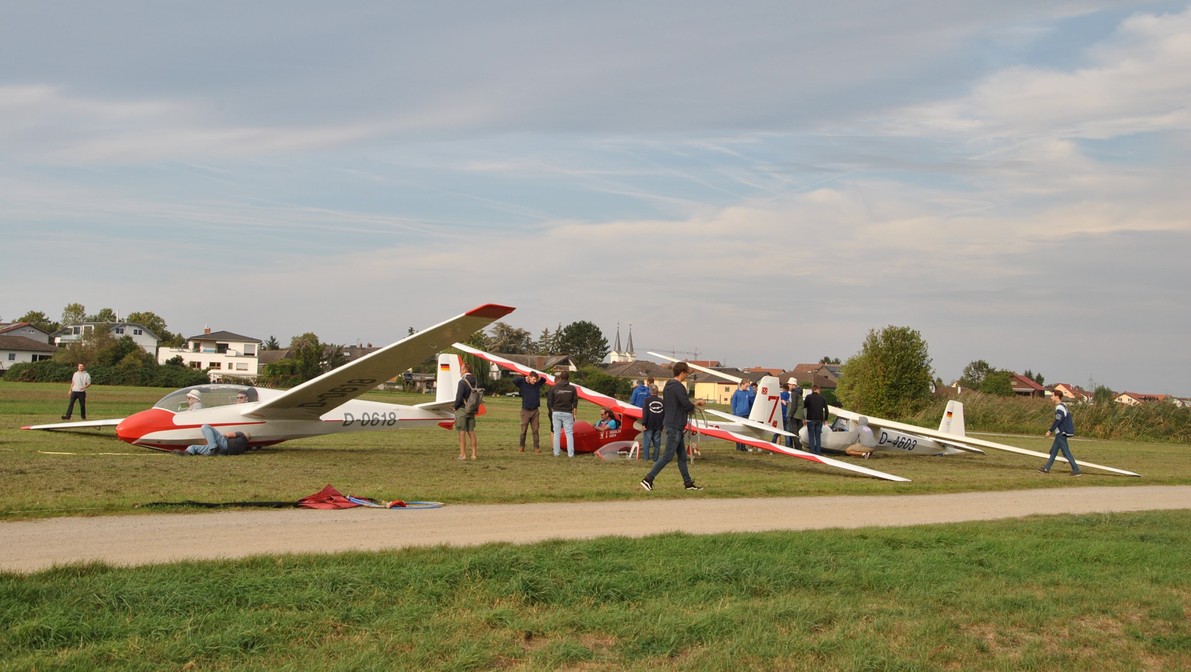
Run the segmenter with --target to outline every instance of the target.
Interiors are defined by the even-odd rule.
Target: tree
[[[294,375],[298,378],[297,382],[304,382],[318,376],[323,372],[324,348],[316,335],[311,331],[292,338],[290,346],[290,358],[294,363]]]
[[[86,315],[85,307],[79,303],[71,303],[64,307],[62,315],[62,326],[76,325],[85,321]]]
[[[560,322],[555,331],[551,332],[548,328],[544,328],[538,339],[534,344],[533,349],[533,354],[545,355],[556,354],[560,352],[559,340],[561,336],[562,327]]]
[[[1028,369],[1022,374],[1026,377],[1029,378],[1035,382],[1040,385],[1045,385],[1044,378],[1041,373],[1035,373]]]
[[[51,321],[42,311],[30,311],[15,321],[17,322],[25,322],[47,333],[52,333],[57,331],[60,327],[59,323]]]
[[[561,353],[569,355],[578,366],[601,363],[603,359],[610,351],[609,345],[601,330],[594,323],[587,321],[579,321],[570,324],[563,328],[559,340],[558,346]]]
[[[840,357],[833,358],[829,356],[823,356],[819,361],[819,363],[824,364],[828,364],[837,365],[841,363]]]
[[[1094,387],[1093,396],[1093,402],[1096,404],[1108,404],[1113,402],[1117,396],[1115,392],[1106,386],[1098,385]]]
[[[914,411],[919,404],[929,399],[933,373],[927,345],[918,331],[905,327],[890,326],[880,331],[870,330],[859,353],[845,362],[836,395],[851,410],[886,417],[890,417]]]
[[[100,310],[90,321],[105,323],[113,323],[118,321],[115,311],[111,308],[105,308],[100,309]]]
[[[157,336],[160,340],[161,344],[170,347],[180,347],[184,344],[185,340],[181,335],[170,332],[164,319],[151,311],[133,311],[126,316],[126,321],[142,325]]]
[[[529,354],[533,347],[533,340],[529,331],[514,327],[502,321],[498,321],[490,327],[491,332],[489,343],[493,352],[512,354]]]
[[[986,376],[994,370],[992,366],[982,359],[969,363],[964,369],[959,382],[961,386],[975,390],[979,390]]]
[[[263,349],[266,350],[272,351],[281,350],[279,342],[276,337],[271,335],[263,344]]]
[[[1013,374],[1007,370],[999,369],[990,372],[986,375],[978,389],[983,393],[1001,396],[1013,396],[1012,378]]]

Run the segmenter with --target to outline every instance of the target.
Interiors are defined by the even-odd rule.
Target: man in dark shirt
[[[467,411],[464,407],[467,400],[472,391],[478,386],[478,382],[468,363],[462,363],[460,369],[461,377],[457,385],[456,399],[453,406],[455,414],[455,426],[459,439],[459,455],[456,460],[466,460],[466,446],[469,438],[471,449],[471,460],[477,460],[476,415]]]
[[[555,379],[555,385],[547,392],[547,404],[551,417],[551,422],[553,437],[553,453],[556,458],[560,456],[562,435],[566,436],[568,457],[573,458],[575,449],[573,429],[576,411],[579,399],[576,389],[570,384],[568,371],[564,370],[559,372]]]
[[[641,422],[644,428],[640,441],[640,458],[655,462],[660,458],[661,446],[661,440],[664,418],[664,404],[656,385],[650,385],[649,394],[643,401],[643,414]]]
[[[664,419],[663,423],[666,434],[666,446],[661,458],[657,460],[648,474],[641,482],[641,486],[648,491],[653,490],[653,481],[657,474],[677,455],[679,470],[684,482],[685,489],[689,491],[703,490],[691,478],[688,471],[684,435],[688,415],[696,407],[704,406],[702,399],[694,402],[689,399],[685,382],[690,370],[687,362],[676,362],[672,368],[675,377],[666,383],[663,396]]]
[[[521,404],[519,447],[521,452],[525,452],[527,430],[532,429],[533,444],[535,453],[540,453],[540,440],[539,436],[540,418],[541,388],[546,382],[534,370],[527,375],[514,377],[513,384],[520,390]]]
[[[814,384],[812,388],[812,393],[805,398],[804,403],[805,408],[810,452],[816,455],[822,455],[821,441],[823,425],[828,418],[828,404],[825,398],[820,393],[820,385]]]

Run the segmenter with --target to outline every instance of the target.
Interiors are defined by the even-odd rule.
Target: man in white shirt
[[[83,363],[77,364],[77,370],[72,376],[70,388],[70,396],[68,408],[65,414],[60,417],[64,420],[70,420],[76,400],[78,401],[82,419],[86,421],[86,409],[85,405],[86,397],[86,391],[91,383],[91,377],[86,371]]]

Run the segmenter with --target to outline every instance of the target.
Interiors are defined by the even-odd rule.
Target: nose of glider
[[[154,408],[136,413],[122,420],[116,427],[116,435],[122,440],[129,443],[135,444],[151,433],[174,428],[172,412],[158,408]]]

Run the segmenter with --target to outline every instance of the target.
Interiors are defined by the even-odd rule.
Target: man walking
[[[84,364],[80,362],[77,366],[77,371],[72,375],[68,408],[65,414],[60,417],[64,420],[70,420],[72,415],[74,406],[77,400],[79,404],[80,413],[83,420],[86,420],[86,391],[91,383],[91,377],[85,370]]]
[[[526,376],[518,376],[512,381],[519,390],[521,399],[521,410],[519,444],[520,452],[525,452],[527,429],[532,429],[533,444],[535,453],[540,453],[540,439],[539,435],[540,417],[541,387],[545,384],[545,380],[540,377],[536,371],[532,371]]]
[[[828,420],[828,404],[825,398],[820,393],[820,387],[817,383],[812,386],[812,393],[804,399],[810,452],[816,455],[822,455],[821,441],[823,424]]]
[[[703,490],[691,479],[688,471],[686,449],[684,443],[684,435],[688,415],[696,407],[701,407],[705,405],[702,400],[692,402],[688,395],[685,381],[689,375],[689,365],[685,362],[675,362],[672,368],[674,377],[666,383],[663,393],[664,419],[663,423],[666,436],[665,449],[660,459],[656,461],[649,473],[641,482],[641,486],[648,491],[652,491],[654,478],[677,454],[678,466],[686,490],[691,491]]]
[[[1046,464],[1038,470],[1048,474],[1060,451],[1071,467],[1071,476],[1082,476],[1082,473],[1069,448],[1068,439],[1075,435],[1075,430],[1073,420],[1068,408],[1063,402],[1063,394],[1056,390],[1052,395],[1055,405],[1055,414],[1052,424],[1044,436],[1049,437],[1053,434],[1054,438]]]

